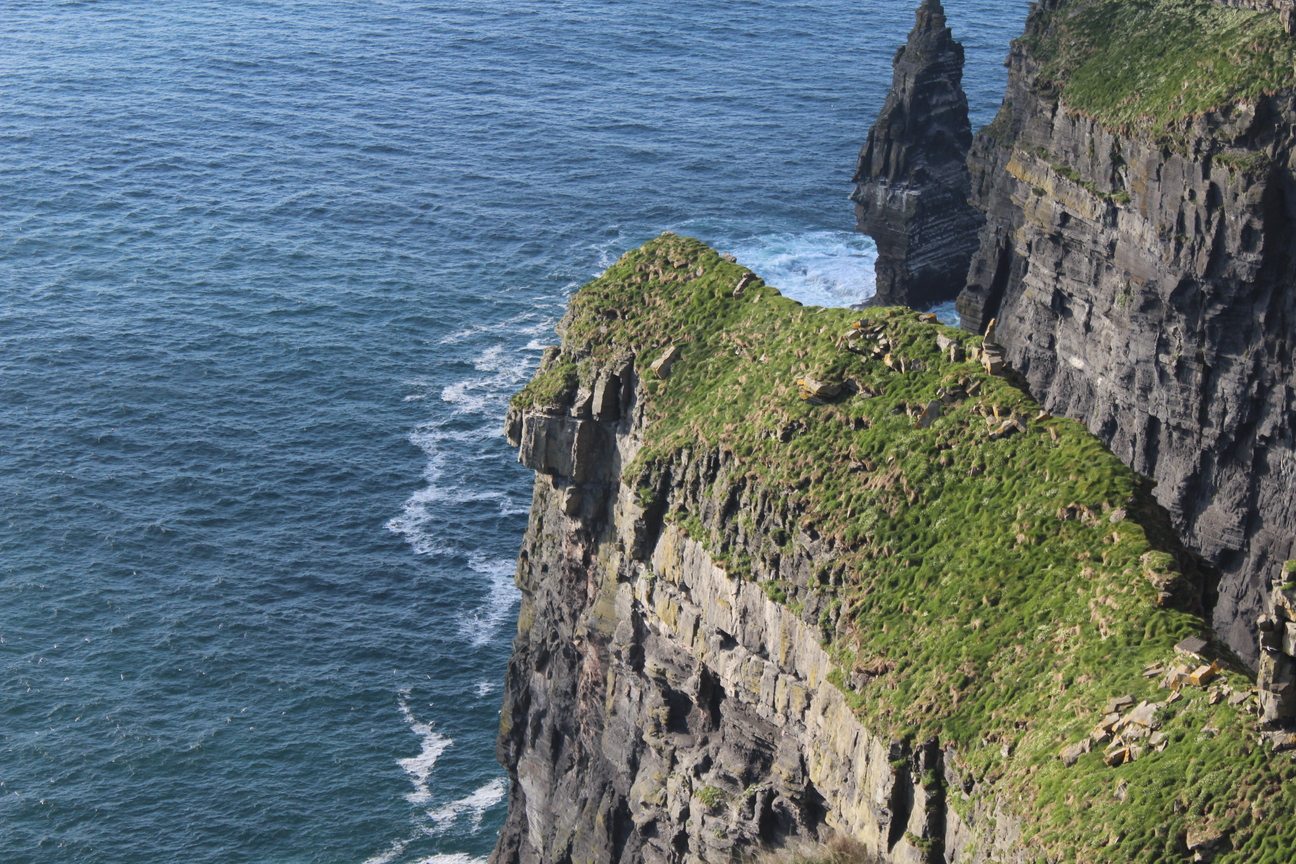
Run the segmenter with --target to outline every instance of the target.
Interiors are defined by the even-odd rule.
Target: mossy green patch
[[[1113,127],[1151,126],[1160,127],[1236,102],[1254,102],[1258,97],[1296,85],[1296,40],[1285,31],[1277,13],[1231,8],[1206,0],[1073,0],[1039,13],[1023,43],[1040,67],[1038,82],[1055,85],[1067,107]]]
[[[739,579],[771,572],[807,538],[832,553],[803,586],[772,577],[762,585],[769,597],[813,618],[839,668],[832,675],[864,723],[879,734],[920,741],[934,735],[957,750],[957,770],[1018,802],[1031,844],[1065,861],[1176,861],[1186,828],[1206,823],[1229,831],[1239,847],[1276,838],[1296,849],[1296,821],[1259,818],[1284,806],[1283,783],[1296,772],[1290,760],[1263,753],[1252,716],[1198,688],[1160,713],[1167,745],[1116,769],[1106,766],[1098,749],[1066,768],[1058,750],[1087,737],[1114,695],[1158,703],[1169,695],[1144,668],[1174,661],[1174,643],[1207,630],[1181,585],[1194,583],[1196,562],[1179,544],[1148,487],[1079,423],[1046,416],[1024,390],[970,362],[954,362],[939,340],[972,352],[982,340],[903,309],[845,310],[802,307],[697,241],[670,235],[628,253],[574,297],[564,324],[563,356],[547,363],[586,376],[632,351],[643,379],[644,445],[622,476],[656,504],[657,478],[690,453],[722,451],[735,461],[748,486],[774,498],[787,523],[765,536],[736,541],[698,512],[677,509],[668,514]],[[541,382],[518,395],[517,407],[546,406],[554,388],[547,367]],[[807,377],[843,385],[838,396],[804,399],[796,382]],[[672,344],[683,349],[666,380],[650,374],[649,364]],[[1231,671],[1223,681],[1238,691],[1252,686],[1245,671]],[[699,496],[717,501],[730,493],[718,487]],[[749,534],[741,509],[733,519]]]

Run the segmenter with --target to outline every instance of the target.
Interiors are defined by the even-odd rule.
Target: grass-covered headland
[[[1164,127],[1222,106],[1248,102],[1296,85],[1296,39],[1286,32],[1276,11],[1261,12],[1225,6],[1210,0],[1061,0],[1038,11],[1023,41],[1032,58],[1040,65],[1039,82],[1054,85],[1067,107],[1113,128],[1141,126]]]
[[[1161,686],[1178,665],[1200,666],[1174,654],[1176,642],[1208,632],[1195,607],[1196,565],[1176,541],[1147,487],[1078,423],[1044,415],[1026,392],[972,360],[982,340],[905,309],[844,310],[802,307],[696,240],[665,236],[625,255],[574,297],[564,325],[564,347],[513,403],[524,410],[562,403],[615,357],[633,350],[646,390],[646,445],[623,476],[651,498],[654,474],[686,452],[725,451],[789,518],[787,529],[738,542],[681,509],[666,515],[701,538],[735,578],[766,579],[807,534],[833,554],[809,586],[764,585],[775,601],[814,596],[826,646],[840,663],[838,683],[868,727],[881,735],[954,744],[958,770],[1012,803],[1042,861],[1191,861],[1189,846],[1213,842],[1222,861],[1287,862],[1296,848],[1296,763],[1260,743],[1250,676],[1238,666],[1175,691]],[[650,365],[672,346],[681,349],[666,378],[654,376]],[[945,794],[956,810],[965,804],[959,789]]]

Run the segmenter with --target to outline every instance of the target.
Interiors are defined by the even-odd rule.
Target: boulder
[[[983,344],[986,348],[994,344],[997,348],[997,318],[992,318],[987,325],[983,337]]]
[[[989,438],[993,441],[1008,437],[1019,430],[1019,424],[1011,418],[1004,420],[998,428],[990,434]]]
[[[1114,714],[1118,714],[1134,706],[1135,700],[1133,696],[1126,695],[1119,697],[1115,697],[1109,700],[1106,706],[1104,713],[1108,715]]]
[[[1170,671],[1163,680],[1161,687],[1163,689],[1167,688],[1178,691],[1188,683],[1192,671],[1188,666],[1180,665]]]
[[[1077,743],[1064,748],[1060,751],[1060,756],[1065,766],[1070,767],[1074,765],[1082,755],[1088,754],[1092,749],[1092,740],[1087,738]]]
[[[1195,826],[1188,830],[1186,840],[1188,851],[1194,853],[1194,862],[1212,862],[1216,856],[1225,849],[1227,842],[1227,836],[1223,833],[1205,826]]]
[[[1160,724],[1156,713],[1163,707],[1165,703],[1149,703],[1144,701],[1125,718],[1126,726],[1139,726],[1149,730],[1159,728]]]
[[[1175,645],[1174,649],[1177,654],[1190,656],[1198,658],[1203,658],[1203,654],[1209,643],[1205,638],[1195,636],[1186,639]]]
[[[919,416],[915,424],[915,428],[926,429],[930,427],[934,421],[940,417],[942,413],[941,402],[936,399],[928,404],[924,411]]]
[[[655,361],[651,365],[652,372],[660,379],[666,379],[671,373],[672,368],[674,364],[680,357],[682,353],[682,348],[677,345],[672,345]]]
[[[980,357],[981,363],[987,374],[994,376],[1001,376],[1005,368],[1006,353],[1002,347],[995,345],[985,344],[982,348]]]
[[[842,384],[816,378],[811,376],[806,376],[795,381],[801,398],[806,401],[815,400],[827,401],[837,397],[842,391]]]
[[[1104,754],[1104,761],[1107,766],[1112,767],[1118,767],[1130,761],[1130,748],[1123,746],[1118,746],[1113,748],[1109,748]]]

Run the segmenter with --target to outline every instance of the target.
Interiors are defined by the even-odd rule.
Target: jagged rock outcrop
[[[872,236],[877,246],[876,279],[877,293],[870,305],[908,305],[919,309],[954,299],[962,287],[970,258],[977,245],[976,233],[982,219],[968,203],[969,187],[966,159],[972,140],[967,101],[962,88],[964,49],[952,36],[940,0],[925,0],[917,10],[915,27],[895,57],[893,86],[861,152],[853,182],[859,231]]]
[[[1237,652],[1254,663],[1257,657],[1254,624],[1267,603],[1267,572],[1292,555],[1296,531],[1296,376],[1292,362],[1296,294],[1296,96],[1285,90],[1223,107],[1168,126],[1120,129],[1069,106],[1066,84],[1043,75],[1030,46],[1048,43],[1075,3],[1045,0],[1032,9],[1025,38],[1013,44],[1007,93],[998,119],[977,137],[970,160],[974,201],[987,217],[958,307],[964,328],[978,333],[995,317],[1010,363],[1026,376],[1033,393],[1051,412],[1080,419],[1131,467],[1158,480],[1157,499],[1169,510],[1186,541],[1218,566],[1221,573],[1213,624]]]
[[[1258,619],[1260,657],[1259,664],[1258,684],[1262,724],[1278,727],[1289,727],[1296,723],[1296,561],[1288,562],[1278,571],[1271,587],[1269,612]]]

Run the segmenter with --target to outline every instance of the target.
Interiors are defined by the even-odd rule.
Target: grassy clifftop
[[[614,358],[632,350],[647,388],[645,447],[623,476],[652,496],[652,475],[683,451],[718,449],[734,455],[752,483],[776,498],[794,521],[786,529],[740,543],[681,509],[667,516],[693,531],[736,578],[768,579],[774,563],[810,535],[833,552],[807,589],[830,601],[819,623],[840,670],[838,682],[864,722],[878,733],[918,741],[934,735],[956,748],[958,769],[1013,801],[1044,861],[1185,861],[1189,843],[1219,837],[1224,860],[1286,861],[1296,845],[1296,822],[1282,817],[1296,806],[1296,764],[1260,745],[1248,675],[1231,670],[1205,687],[1185,686],[1178,697],[1158,685],[1178,661],[1172,646],[1207,629],[1194,610],[1196,572],[1143,483],[1076,422],[1047,417],[1022,389],[959,356],[979,348],[982,340],[903,309],[856,311],[802,307],[696,240],[666,236],[626,255],[574,297],[563,327],[564,346],[513,404],[524,409],[559,403]],[[1102,741],[1073,751],[1074,764],[1064,764],[1060,750],[1089,740],[1113,697],[1133,697],[1117,714],[1148,701],[1147,728],[1128,727],[1134,762],[1111,767]],[[770,581],[763,586],[773,599],[793,603],[795,587]],[[655,376],[650,365],[668,351],[679,354],[666,377]],[[967,806],[957,790],[946,790],[953,807]]]
[[[1023,43],[1040,68],[1040,80],[1055,85],[1067,107],[1113,127],[1162,126],[1229,104],[1244,102],[1296,85],[1296,40],[1285,31],[1276,12],[1259,12],[1223,6],[1208,0],[1064,0],[1034,13]]]

